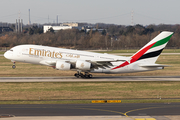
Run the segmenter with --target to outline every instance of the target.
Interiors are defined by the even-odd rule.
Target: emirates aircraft
[[[108,74],[119,73],[125,73],[138,72],[165,69],[163,68],[168,66],[155,63],[159,56],[173,34],[173,32],[163,31],[157,36],[138,51],[136,53],[129,57],[106,54],[97,53],[75,50],[67,49],[51,47],[39,45],[19,45],[12,48],[6,52],[4,53],[4,57],[11,60],[13,63],[12,69],[16,68],[15,63],[16,61],[21,62],[36,64],[44,65],[52,67],[58,70],[73,70],[78,72],[73,75],[79,78],[79,77],[86,78],[92,78],[92,74],[89,73],[104,73]]]

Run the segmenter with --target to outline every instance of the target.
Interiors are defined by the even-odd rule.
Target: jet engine
[[[56,69],[61,70],[70,70],[71,68],[71,64],[69,63],[64,62],[60,61],[57,61],[56,64]]]
[[[91,63],[84,61],[77,61],[76,64],[76,68],[83,70],[90,70],[90,69],[92,65]]]

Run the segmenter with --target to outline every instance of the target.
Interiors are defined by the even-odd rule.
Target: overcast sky
[[[132,25],[132,14],[133,16],[133,24],[149,25],[150,24],[180,24],[180,17],[179,13],[180,9],[180,0],[0,0],[0,22],[15,23],[15,20],[19,18],[23,19],[23,23],[26,24],[28,23],[28,9],[30,9],[31,23],[39,23],[41,24],[50,22],[51,23],[56,22],[56,18],[58,14],[58,22],[77,22],[100,23],[109,23],[121,25]],[[49,15],[49,21],[47,20]],[[133,15],[132,13],[133,10]]]

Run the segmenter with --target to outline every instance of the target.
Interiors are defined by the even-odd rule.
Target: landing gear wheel
[[[75,76],[78,78],[81,76],[77,75]]]
[[[85,74],[85,78],[89,78],[89,75]]]
[[[14,65],[12,65],[12,68],[15,69],[17,67]]]
[[[74,76],[77,76],[79,74],[75,73]]]
[[[92,78],[92,74],[87,73],[89,72],[85,72],[85,74],[84,74],[80,72],[78,72],[73,75],[78,78],[80,77],[83,78]]]
[[[92,74],[90,74],[89,73],[88,78],[92,78]]]
[[[81,78],[84,78],[85,77],[81,72],[80,74]]]
[[[75,73],[74,76],[78,78],[79,78],[79,74]]]

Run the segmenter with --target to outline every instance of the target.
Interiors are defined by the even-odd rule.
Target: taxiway
[[[32,116],[30,117],[38,116],[45,117],[45,116],[50,118],[54,116],[59,116],[59,118],[63,118],[61,117],[68,118],[82,118],[85,116],[89,116],[89,118],[87,119],[94,118],[98,118],[97,116],[102,119],[103,117],[107,119],[116,119],[123,118],[123,120],[131,120],[138,117],[139,118],[155,118],[152,120],[159,120],[160,118],[164,120],[171,120],[164,116],[171,116],[180,115],[179,110],[180,112],[180,103],[150,103],[152,104],[135,103],[127,104],[123,103],[117,104],[118,103],[114,104],[61,104],[31,105],[0,105],[0,111],[1,115],[10,115],[12,118],[15,117],[19,118],[23,116],[23,117]],[[67,117],[64,116],[69,116]]]

